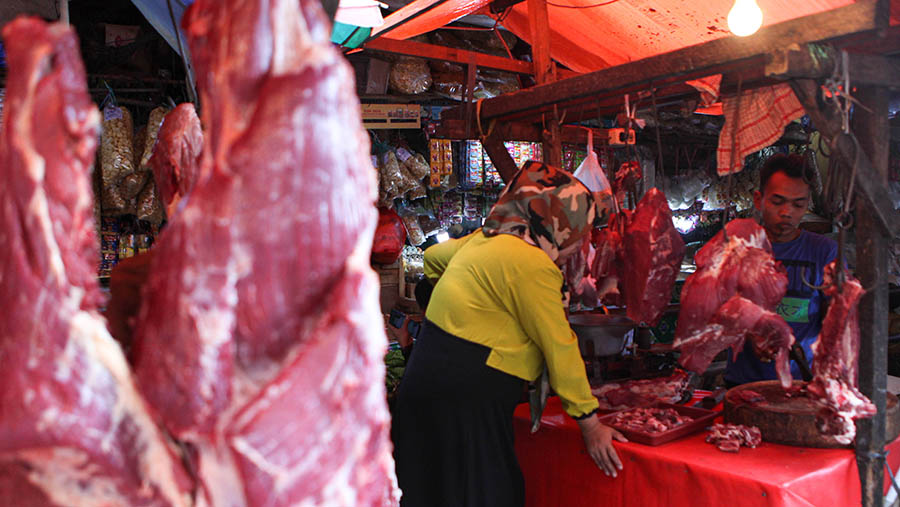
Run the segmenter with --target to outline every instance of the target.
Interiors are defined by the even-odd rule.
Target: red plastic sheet
[[[764,443],[756,449],[743,449],[737,454],[725,453],[704,442],[705,431],[655,448],[633,443],[615,444],[624,467],[616,479],[605,476],[586,454],[577,424],[563,413],[558,398],[552,398],[548,403],[539,432],[530,434],[530,417],[527,403],[518,407],[514,417],[516,448],[526,483],[526,507],[568,506],[668,506],[727,505],[731,507],[754,506],[825,506],[859,505],[860,485],[854,451],[845,449],[815,449]],[[889,461],[895,470],[900,463],[900,444],[896,441],[889,445]]]
[[[548,14],[551,31],[550,49],[552,58],[575,72],[589,72],[667,52],[731,35],[725,21],[734,2],[730,0],[691,2],[680,0],[620,0],[612,1],[584,0],[548,0]],[[404,39],[439,28],[467,14],[478,12],[488,4],[489,0],[415,0],[385,18],[385,25],[372,32],[393,39]],[[769,25],[851,4],[853,0],[757,0],[764,13],[763,26]],[[526,2],[514,5],[501,24],[527,42],[531,42]],[[441,4],[416,17],[410,16],[437,2]]]

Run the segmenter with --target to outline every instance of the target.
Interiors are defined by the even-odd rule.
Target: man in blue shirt
[[[799,228],[800,222],[807,210],[810,198],[811,169],[806,165],[804,157],[797,154],[776,154],[767,160],[760,172],[760,190],[754,193],[754,204],[762,215],[762,224],[773,247],[774,257],[786,268],[789,282],[787,292],[776,310],[792,328],[796,340],[801,346],[810,365],[813,359],[811,346],[817,338],[826,309],[826,300],[822,291],[813,289],[804,284],[804,278],[812,285],[821,286],[823,282],[823,267],[837,257],[837,244],[831,239]],[[777,378],[773,362],[762,362],[756,356],[751,345],[748,341],[735,360],[729,357],[725,378],[726,383],[733,385]],[[791,369],[794,379],[801,379],[797,364],[792,360]]]

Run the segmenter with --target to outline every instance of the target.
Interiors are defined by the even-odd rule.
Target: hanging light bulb
[[[727,23],[731,32],[738,36],[749,36],[756,32],[760,27],[762,23],[763,15],[762,11],[755,0],[736,0],[727,17]]]

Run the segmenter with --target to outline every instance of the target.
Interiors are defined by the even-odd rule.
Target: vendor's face
[[[800,178],[792,178],[780,170],[771,176],[762,192],[757,191],[754,195],[754,203],[762,214],[763,225],[770,241],[778,243],[791,241],[800,234],[799,223],[808,209],[810,189],[809,185]]]

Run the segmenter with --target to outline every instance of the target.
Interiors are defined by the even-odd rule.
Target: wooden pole
[[[69,0],[59,0],[58,5],[59,12],[60,16],[59,21],[66,25],[70,25],[69,8]]]
[[[535,79],[538,85],[552,82],[552,61],[550,55],[550,32],[548,12],[546,0],[527,0],[527,8],[528,14]]]
[[[874,208],[864,199],[856,198],[857,277],[867,290],[859,305],[859,319],[861,340],[859,354],[859,388],[876,406],[878,413],[872,418],[857,421],[856,449],[862,490],[862,506],[883,506],[884,456],[888,328],[888,259],[887,255],[890,239],[878,224]],[[889,128],[888,121],[889,91],[882,87],[867,86],[860,88],[854,96],[872,112],[859,107],[854,108],[852,129],[876,171],[878,182],[886,187],[888,183]]]
[[[535,79],[538,86],[554,82],[554,65],[550,55],[550,32],[548,11],[546,0],[527,0],[527,4]],[[545,115],[543,125],[543,156],[544,162],[557,167],[562,167],[562,154],[560,136],[560,128],[557,110],[554,106],[552,114]]]

